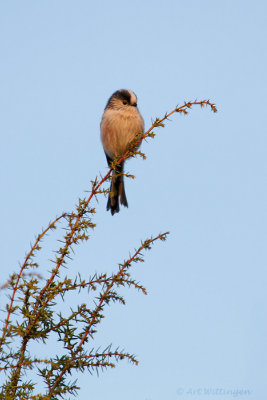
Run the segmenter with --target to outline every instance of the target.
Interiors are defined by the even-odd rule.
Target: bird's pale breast
[[[101,139],[106,153],[112,158],[117,155],[123,154],[127,149],[129,144],[134,138],[137,133],[144,131],[144,122],[142,117],[136,108],[130,111],[110,110],[106,109],[103,116],[101,123]]]

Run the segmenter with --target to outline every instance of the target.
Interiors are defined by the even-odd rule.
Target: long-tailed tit
[[[115,157],[122,155],[126,152],[131,141],[135,138],[136,134],[144,131],[144,121],[137,107],[137,97],[131,90],[121,89],[112,94],[108,101],[103,114],[101,124],[101,138],[108,165],[110,166]],[[107,205],[107,210],[111,210],[111,214],[119,212],[119,202],[128,208],[128,204],[125,192],[123,175],[117,177],[116,175],[123,173],[124,163],[123,160],[116,168],[113,173]]]

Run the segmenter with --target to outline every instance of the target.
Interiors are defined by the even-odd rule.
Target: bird
[[[137,96],[132,90],[124,89],[120,89],[113,93],[108,100],[102,116],[100,127],[102,145],[105,153],[108,165],[110,167],[115,157],[122,156],[127,150],[130,144],[138,133],[144,133],[144,120],[137,107]],[[124,165],[124,160],[113,171],[109,195],[107,203],[107,211],[111,210],[111,216],[120,211],[119,202],[126,207],[128,207],[128,203],[124,186],[124,179],[123,175]]]

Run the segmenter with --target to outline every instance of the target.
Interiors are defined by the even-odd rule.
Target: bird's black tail
[[[117,174],[123,173],[123,165],[117,165],[117,170],[113,172],[113,175],[110,188],[110,193],[108,199],[107,206],[107,210],[111,210],[111,214],[114,215],[114,214],[119,212],[120,208],[119,206],[119,202],[126,207],[128,207],[128,204],[125,192],[123,175],[116,176],[119,175]]]

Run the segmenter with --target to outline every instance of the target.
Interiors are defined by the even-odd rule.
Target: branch
[[[87,327],[83,336],[77,348],[73,353],[73,357],[75,360],[77,356],[82,349],[82,347],[86,340],[89,334],[91,329],[96,322],[97,318],[105,300],[108,298],[108,295],[116,281],[122,276],[124,272],[131,264],[133,262],[143,261],[141,254],[142,250],[146,249],[150,249],[151,244],[158,240],[166,240],[166,236],[170,233],[166,232],[161,234],[154,238],[145,241],[136,251],[133,256],[132,256],[126,261],[122,264],[117,274],[115,274],[111,280],[111,282],[106,285],[106,289],[99,298],[99,302],[94,311],[90,322]],[[55,379],[54,383],[49,392],[50,397],[52,395],[54,390],[58,385],[62,378],[65,373],[70,370],[71,366],[71,359],[70,362],[65,365],[60,373],[56,379]]]
[[[136,150],[137,146],[145,139],[149,137],[154,138],[153,128],[165,126],[163,122],[169,118],[172,114],[177,113],[187,114],[192,105],[209,106],[213,112],[217,112],[215,105],[208,100],[200,101],[188,102],[166,114],[161,119],[157,118],[146,132],[137,134],[135,139],[124,154],[115,159],[107,173],[98,182],[98,178],[91,182],[91,192],[87,199],[79,201],[77,208],[77,214],[63,214],[52,222],[48,226],[37,238],[29,253],[27,255],[14,284],[13,291],[8,309],[8,313],[0,342],[0,347],[3,345],[8,329],[11,313],[15,311],[16,307],[13,307],[15,296],[19,287],[19,282],[23,274],[26,267],[35,265],[29,263],[30,259],[34,256],[35,251],[40,249],[39,243],[46,233],[51,229],[55,229],[55,225],[60,219],[65,218],[69,220],[69,227],[64,239],[63,246],[58,250],[59,255],[54,262],[55,266],[48,280],[35,299],[28,324],[23,332],[23,337],[21,346],[19,359],[11,380],[13,389],[12,395],[16,395],[17,386],[21,371],[21,367],[25,358],[25,353],[27,346],[29,340],[34,338],[36,328],[42,312],[59,292],[51,290],[49,291],[56,276],[58,275],[60,267],[65,264],[73,244],[77,244],[79,240],[87,240],[88,236],[80,231],[86,232],[89,227],[94,228],[94,224],[85,219],[87,213],[95,213],[94,209],[89,209],[89,205],[92,199],[99,193],[106,193],[106,190],[100,189],[105,181],[110,179],[112,171],[125,160],[135,155],[139,155],[144,158],[146,156],[141,152]],[[154,240],[160,239],[165,240],[166,234],[159,235],[154,239],[144,242],[134,255],[127,262],[123,264],[119,272],[108,282],[104,282],[107,288],[100,298],[100,301],[90,322],[84,334],[74,355],[76,356],[82,347],[88,336],[92,327],[96,321],[97,313],[102,307],[104,301],[107,301],[111,289],[125,269],[134,261],[142,261],[142,258],[137,256],[142,249],[149,247]],[[51,388],[50,393],[52,393],[58,383],[69,368],[67,364],[63,369]]]
[[[24,274],[23,273],[24,270],[28,265],[29,260],[34,256],[35,251],[40,249],[39,243],[48,231],[52,229],[55,229],[55,225],[58,221],[64,217],[65,217],[65,214],[63,214],[57,218],[52,222],[48,225],[48,226],[42,233],[37,236],[36,240],[29,253],[27,254],[24,262],[17,277],[17,278],[13,291],[10,303],[8,309],[8,313],[7,317],[5,321],[5,326],[3,330],[2,337],[0,341],[0,350],[1,348],[5,338],[9,321],[13,306],[15,296],[18,288],[19,282],[21,278]],[[3,288],[2,286],[1,289]]]

